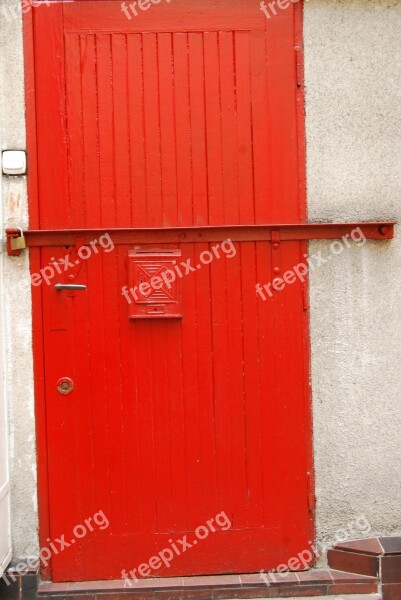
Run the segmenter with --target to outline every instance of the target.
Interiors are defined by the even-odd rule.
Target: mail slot
[[[128,252],[129,284],[129,318],[138,319],[171,318],[182,318],[181,307],[181,290],[180,279],[176,267],[181,257],[181,250],[175,249],[135,249]]]

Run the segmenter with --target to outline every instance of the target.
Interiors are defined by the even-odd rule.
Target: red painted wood
[[[56,293],[53,283],[70,281],[66,272],[42,287],[43,338],[36,332],[36,377],[45,384],[38,400],[39,432],[47,437],[47,447],[41,442],[48,482],[49,536],[70,538],[73,527],[102,509],[110,521],[109,529],[94,531],[52,559],[53,581],[119,578],[122,569],[134,569],[185,533],[192,542],[195,529],[224,510],[233,524],[229,530],[216,532],[151,575],[162,576],[255,571],[274,568],[306,548],[313,534],[308,505],[307,473],[311,471],[311,441],[306,332],[302,284],[298,282],[265,303],[255,297],[255,283],[272,280],[272,227],[246,227],[283,222],[279,262],[282,272],[301,261],[306,233],[292,229],[305,218],[302,129],[298,126],[300,98],[296,77],[295,45],[299,44],[300,12],[293,6],[269,21],[251,0],[196,0],[188,11],[188,2],[161,3],[129,21],[121,12],[119,1],[57,3],[34,10],[34,33],[39,194],[32,198],[33,225],[44,232],[27,234],[28,245],[46,246],[35,250],[33,268],[38,269],[39,251],[42,265],[69,252],[76,261],[75,241],[79,236],[87,243],[109,230],[118,243],[112,253],[100,252],[82,263],[75,282],[87,284],[86,292]],[[229,235],[235,239],[236,257],[218,259],[183,278],[183,319],[130,321],[121,288],[128,282],[127,254],[134,245],[181,248],[183,259],[198,264],[200,254]],[[70,396],[61,396],[55,388],[60,377],[72,377],[76,387]],[[35,312],[41,312],[39,294],[35,292]]]
[[[85,32],[97,33],[106,32],[117,33],[168,32],[166,33],[204,31],[206,27],[210,30],[223,31],[265,29],[266,18],[261,11],[248,3],[244,8],[242,0],[232,0],[228,8],[226,0],[192,0],[189,11],[187,0],[175,0],[174,5],[163,0],[156,7],[152,6],[146,11],[137,10],[139,16],[128,19],[121,10],[121,2],[110,0],[96,0],[96,8],[93,7],[93,0],[79,0],[79,8],[76,4],[65,3],[64,11],[66,31],[78,33]],[[96,19],[92,18],[96,10]],[[287,18],[291,19],[292,13]]]

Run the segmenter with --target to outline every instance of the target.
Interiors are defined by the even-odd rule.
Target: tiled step
[[[401,537],[377,537],[347,542],[336,545],[333,549],[328,551],[328,563],[331,568],[337,569],[363,575],[376,577],[380,575],[381,581],[380,591],[384,600],[401,600]]]
[[[123,580],[109,581],[62,583],[40,582],[38,592],[38,600],[62,600],[81,600],[119,600],[233,600],[242,599],[314,597],[343,596],[358,595],[368,600],[377,599],[375,595],[378,591],[378,578],[326,569],[313,569],[307,572],[266,574],[264,581],[260,574],[228,575],[193,577],[182,577],[159,579],[144,579],[128,585]]]
[[[380,594],[358,595],[347,595],[346,600],[382,600],[382,596]],[[334,596],[315,596],[313,600],[344,600],[344,596],[342,595],[340,596],[336,595]],[[303,597],[296,597],[288,598],[285,600],[305,600],[305,596]],[[269,599],[270,600],[280,600],[278,597]],[[260,600],[262,599],[257,599]]]

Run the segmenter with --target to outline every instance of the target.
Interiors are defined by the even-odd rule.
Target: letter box
[[[181,257],[181,251],[177,249],[145,249],[137,248],[128,252],[129,286],[129,318],[138,319],[171,318],[181,318],[180,278],[175,267]]]

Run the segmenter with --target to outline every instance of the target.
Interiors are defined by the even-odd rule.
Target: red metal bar
[[[281,224],[216,226],[167,228],[127,228],[56,230],[27,230],[23,232],[27,247],[60,246],[75,245],[77,238],[81,238],[85,244],[97,239],[108,232],[114,244],[120,245],[127,244],[161,244],[170,243],[175,244],[201,242],[221,242],[228,238],[234,241],[271,241],[273,232],[280,232],[280,241],[323,239],[337,239],[351,234],[355,229],[359,228],[367,239],[384,240],[394,238],[394,221],[388,222],[340,223]],[[8,254],[17,255],[22,251],[11,249],[11,239],[20,236],[20,229],[6,229]]]

